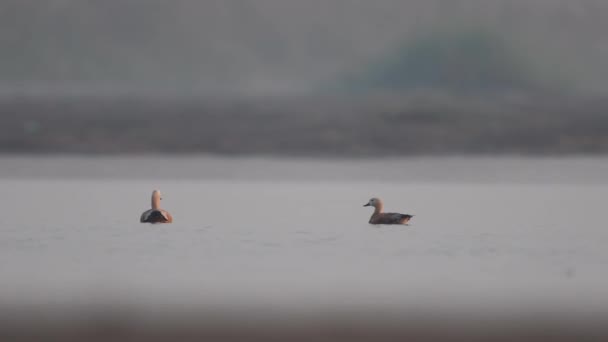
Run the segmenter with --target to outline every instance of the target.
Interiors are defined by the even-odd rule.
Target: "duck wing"
[[[172,223],[173,219],[171,214],[168,211],[160,209],[161,213],[164,217],[166,219],[165,223]]]

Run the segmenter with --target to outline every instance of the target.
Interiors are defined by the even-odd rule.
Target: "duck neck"
[[[155,192],[152,196],[151,201],[151,205],[152,209],[156,209],[154,210],[160,209],[160,196],[156,193]]]
[[[383,204],[381,203],[377,203],[375,207],[374,214],[378,214],[382,213],[383,209]]]

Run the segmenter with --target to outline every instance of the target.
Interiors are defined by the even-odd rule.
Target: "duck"
[[[140,218],[140,223],[172,223],[173,221],[172,215],[167,211],[160,208],[160,202],[162,198],[160,190],[153,190],[151,198],[151,206],[152,208],[143,212]]]
[[[398,224],[407,225],[410,220],[414,215],[407,214],[393,213],[383,213],[383,203],[381,199],[375,197],[370,199],[368,203],[364,205],[364,207],[371,206],[375,208],[374,212],[370,218],[369,223],[372,224]]]

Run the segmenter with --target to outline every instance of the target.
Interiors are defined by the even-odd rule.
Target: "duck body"
[[[395,213],[374,213],[371,217],[369,221],[370,224],[401,224],[406,225],[414,215]]]
[[[372,206],[375,208],[374,212],[370,218],[369,223],[372,224],[396,224],[407,225],[411,219],[415,215],[396,213],[383,213],[383,203],[381,199],[377,198],[371,198],[368,203],[363,206]]]
[[[151,204],[152,208],[147,210],[143,212],[140,218],[140,223],[172,223],[173,221],[172,215],[167,211],[160,208],[160,200],[162,199],[161,194],[159,190],[153,190],[151,198]]]
[[[172,218],[171,214],[164,210],[150,209],[141,214],[140,223],[172,223]]]

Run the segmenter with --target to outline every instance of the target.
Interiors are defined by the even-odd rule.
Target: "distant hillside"
[[[102,86],[108,89],[120,88],[194,90],[213,92],[294,92],[307,91],[342,78],[373,63],[424,32],[441,29],[484,27],[503,34],[513,47],[541,74],[570,82],[577,89],[608,92],[608,7],[608,2],[600,0],[413,0],[409,1],[391,0],[362,1],[348,0],[249,0],[231,1],[219,0],[199,1],[177,0],[108,0],[104,1],[52,0],[39,1],[3,0],[0,5],[0,91],[35,85],[51,91],[59,89],[56,85],[81,88]]]

